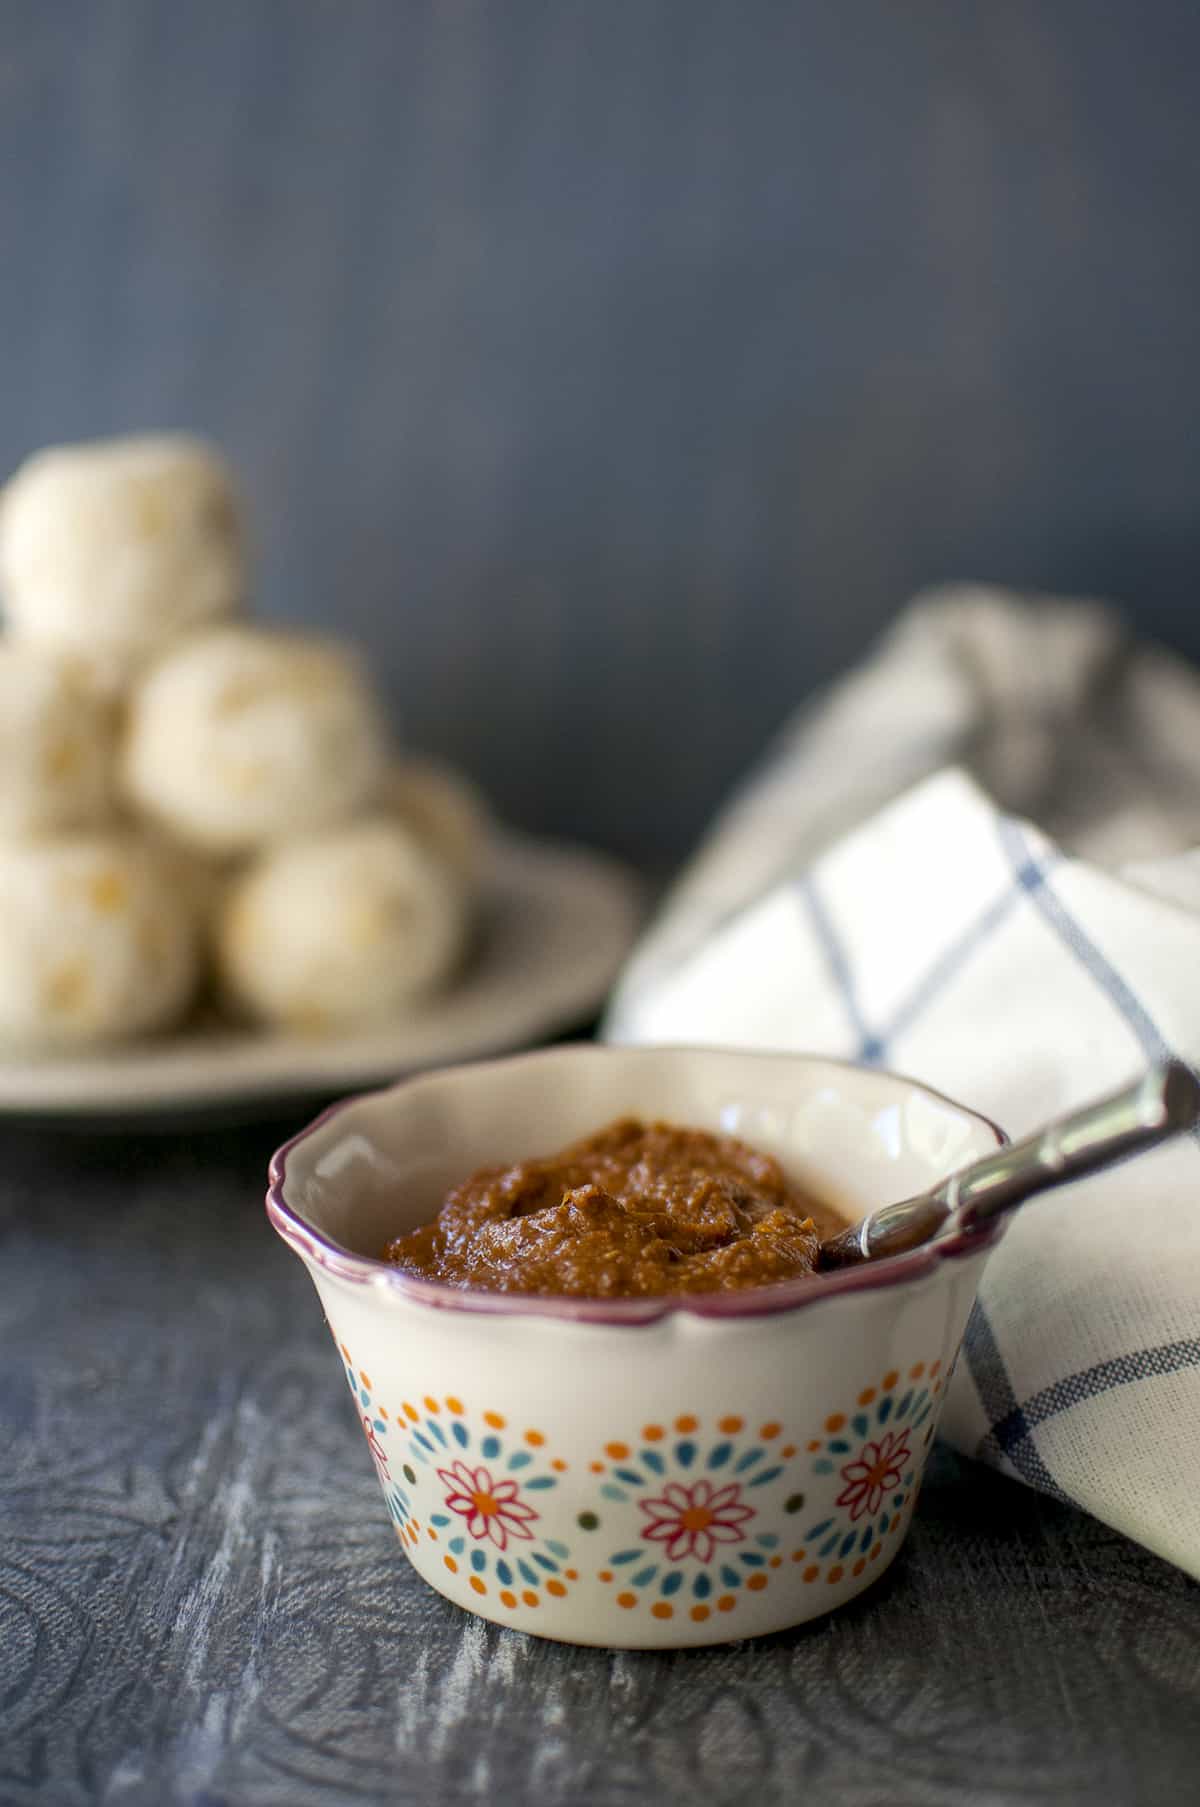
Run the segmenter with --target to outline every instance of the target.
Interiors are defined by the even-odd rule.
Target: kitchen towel
[[[962,587],[917,599],[867,664],[805,709],[722,817],[663,908],[616,990],[605,1031],[612,1040],[753,1046],[834,1054],[903,1071],[994,1117],[1015,1137],[1173,1053],[1200,1066],[1200,683],[1185,664],[1140,643],[1101,605]],[[948,1397],[942,1432],[959,1449],[1095,1515],[1200,1576],[1200,1137],[1192,1136],[1020,1211],[987,1267]]]

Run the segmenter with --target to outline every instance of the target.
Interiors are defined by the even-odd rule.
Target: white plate
[[[478,944],[457,984],[389,1024],[335,1037],[309,1038],[212,1022],[163,1037],[104,1049],[86,1056],[0,1057],[0,1113],[43,1116],[128,1116],[334,1093],[379,1083],[416,1069],[509,1051],[584,1023],[600,1006],[632,942],[639,920],[639,890],[632,875],[617,863],[582,849],[507,836],[493,842],[483,888]]]

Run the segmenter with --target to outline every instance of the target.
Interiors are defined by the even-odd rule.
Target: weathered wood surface
[[[875,1592],[833,1620],[759,1643],[664,1657],[572,1650],[483,1625],[432,1595],[408,1568],[394,1540],[309,1280],[266,1226],[260,1203],[265,1159],[296,1118],[278,1124],[178,1136],[69,1138],[6,1131],[0,1139],[0,1778],[1,1807],[340,1807],[346,1803],[595,1803],[807,1803],[811,1807],[1004,1807],[1034,1800],[1060,1807],[1162,1807],[1192,1799],[1200,1753],[1200,1590],[1179,1573],[1085,1517],[940,1455],[922,1500],[907,1553]]]
[[[974,0],[74,0],[4,0],[0,8],[0,478],[32,445],[158,423],[194,424],[228,445],[253,499],[261,604],[274,615],[336,625],[362,639],[415,740],[463,760],[528,827],[579,835],[664,865],[684,850],[766,735],[813,685],[853,659],[917,585],[970,576],[1124,597],[1145,626],[1200,656],[1200,460],[1200,235],[1195,231],[1200,10],[1192,0]]]

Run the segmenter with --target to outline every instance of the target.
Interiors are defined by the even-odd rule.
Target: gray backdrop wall
[[[802,694],[857,654],[914,586],[955,574],[1109,593],[1128,602],[1146,629],[1199,655],[1200,244],[1196,230],[1200,11],[1191,0],[795,0],[421,0],[0,0],[0,467],[40,443],[156,424],[193,424],[226,444],[253,498],[261,607],[276,616],[332,623],[365,641],[413,739],[465,762],[517,819],[662,861],[682,852],[723,789]]]

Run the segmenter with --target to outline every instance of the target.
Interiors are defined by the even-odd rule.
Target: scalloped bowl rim
[[[310,1222],[286,1197],[289,1164],[310,1139],[341,1115],[385,1108],[391,1099],[415,1089],[453,1086],[491,1071],[561,1062],[581,1053],[637,1060],[733,1058],[739,1061],[792,1065],[802,1071],[826,1068],[868,1075],[912,1090],[984,1127],[1002,1148],[1009,1138],[991,1119],[930,1086],[891,1071],[825,1056],[697,1046],[620,1046],[580,1043],[446,1068],[404,1079],[389,1087],[358,1093],[334,1103],[276,1151],[269,1164],[266,1210],[273,1227],[298,1255],[345,1281],[371,1286],[385,1296],[431,1309],[640,1327],[679,1314],[711,1319],[746,1319],[806,1309],[838,1295],[910,1285],[936,1271],[942,1262],[981,1252],[995,1244],[1005,1226],[996,1222],[943,1235],[903,1255],[762,1287],[722,1292],[611,1299],[537,1295],[456,1288],[440,1282],[419,1279],[386,1262],[349,1249]]]

